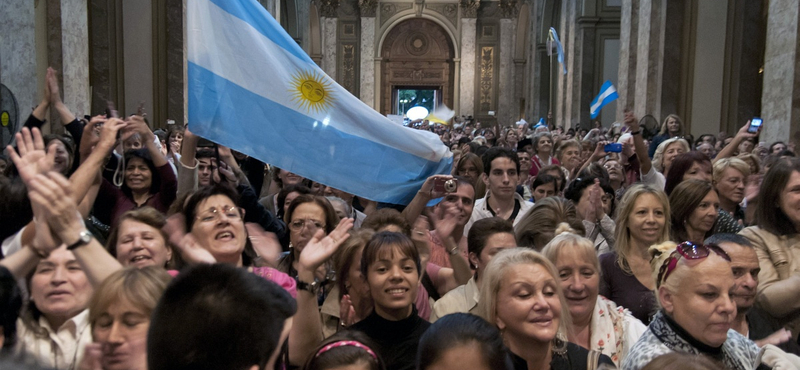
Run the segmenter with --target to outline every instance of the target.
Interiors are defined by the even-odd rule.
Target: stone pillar
[[[661,117],[660,104],[661,87],[659,83],[662,71],[663,59],[661,48],[663,40],[662,28],[662,0],[640,1],[639,11],[636,76],[634,112],[637,117],[642,117],[647,114],[651,114],[655,117]]]
[[[790,138],[800,145],[800,114],[800,50],[800,34],[797,29],[800,24],[800,11],[796,0],[770,0],[768,10],[766,46],[764,60],[762,107],[762,116],[764,123],[761,140],[769,143],[779,140],[785,141]]]
[[[617,89],[619,97],[617,101],[616,121],[622,122],[624,119],[624,111],[633,109],[636,96],[635,92],[636,70],[638,34],[638,13],[640,1],[636,0],[623,0],[621,12],[620,47],[620,62],[619,67]]]
[[[378,107],[374,105],[375,99],[375,65],[374,61],[375,53],[375,17],[376,3],[372,2],[362,2],[360,9],[361,13],[360,52],[361,50],[360,65],[360,73],[361,77],[360,92],[360,99],[366,104],[375,109]]]
[[[514,54],[513,48],[515,44],[516,32],[515,20],[503,17],[500,21],[500,50],[499,69],[498,73],[499,83],[498,109],[497,116],[498,122],[502,125],[513,125],[516,120],[518,108],[516,104],[517,100],[514,93],[515,89],[514,64],[513,60]]]
[[[89,63],[88,25],[87,16],[88,10],[86,1],[78,0],[47,1],[47,24],[48,64],[57,71],[61,88],[62,99],[72,112],[79,116],[90,112]],[[51,129],[55,129],[61,122],[57,113],[52,109],[50,113],[51,123]]]
[[[460,83],[459,87],[460,93],[460,99],[459,103],[460,111],[456,111],[456,115],[465,115],[467,116],[475,114],[475,98],[476,46],[477,27],[476,19],[473,13],[473,17],[465,17],[461,19],[461,48],[460,53],[461,57],[460,76]],[[464,12],[464,7],[461,11]]]
[[[3,10],[0,15],[0,37],[0,82],[10,90],[16,100],[17,119],[12,122],[5,123],[0,128],[0,144],[6,145],[10,143],[14,134],[21,126],[30,113],[32,108],[38,104],[41,98],[41,88],[37,83],[34,2],[30,0],[4,0]],[[11,98],[4,95],[0,95],[0,100],[6,105]],[[39,6],[45,6],[44,2],[39,1]]]
[[[330,17],[322,17],[321,20],[322,42],[322,70],[332,78],[336,79],[336,66],[337,61],[336,57],[337,45],[337,41],[338,19]]]

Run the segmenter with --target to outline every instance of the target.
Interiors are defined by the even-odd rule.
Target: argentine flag
[[[594,99],[591,103],[590,108],[590,114],[592,119],[595,119],[599,114],[601,108],[607,104],[617,99],[618,98],[618,94],[614,86],[610,81],[606,81],[602,86],[598,95]]]
[[[413,197],[427,177],[437,174],[450,174],[453,155],[435,134],[397,125],[353,96],[322,71],[256,0],[187,0],[188,79],[188,112],[189,128],[198,135],[315,181],[371,200],[406,205]]]

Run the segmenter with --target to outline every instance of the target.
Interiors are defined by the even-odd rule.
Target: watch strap
[[[88,230],[83,230],[85,231],[80,232],[79,236],[80,236],[78,240],[72,244],[71,244],[67,246],[67,250],[73,250],[84,245],[86,245],[92,240],[93,236]]]
[[[308,283],[297,279],[296,281],[297,285],[296,287],[298,291],[300,290],[304,290],[309,292],[313,294],[317,294],[320,285],[318,281],[314,280],[312,283]]]

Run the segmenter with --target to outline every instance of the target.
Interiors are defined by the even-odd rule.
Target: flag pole
[[[551,126],[551,122],[553,110],[553,72],[553,57],[555,53],[553,52],[554,40],[552,33],[548,31],[548,40],[547,44],[548,50],[548,55],[550,56],[549,77],[549,109],[547,117],[547,124],[548,128],[554,128],[554,126]]]

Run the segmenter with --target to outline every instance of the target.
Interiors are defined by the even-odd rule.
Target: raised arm
[[[713,160],[714,163],[721,159],[726,158],[733,156],[736,152],[741,142],[749,138],[753,138],[757,137],[760,132],[761,128],[760,127],[756,133],[752,133],[748,132],[750,125],[750,120],[748,120],[746,124],[742,127],[739,130],[730,143],[721,150]]]
[[[412,200],[403,211],[402,214],[408,222],[409,224],[413,225],[426,208],[429,201],[436,198],[443,197],[446,193],[434,191],[434,184],[437,179],[446,180],[453,179],[453,176],[447,175],[433,175],[435,176],[428,177]]]
[[[652,166],[652,162],[649,156],[641,134],[641,130],[638,121],[632,112],[625,112],[625,123],[630,129],[631,134],[633,137],[635,151],[640,162],[640,171],[642,175],[648,174]]]
[[[318,230],[300,254],[298,265],[298,276],[297,311],[294,317],[294,323],[288,338],[289,344],[289,362],[295,365],[302,364],[308,357],[323,338],[321,319],[319,311],[316,293],[299,287],[302,283],[310,284],[314,282],[316,270],[333,255],[338,248],[349,236],[348,232],[353,226],[354,219],[344,218],[330,234],[325,236],[323,230]]]
[[[34,178],[29,187],[29,194],[32,204],[42,207],[44,217],[51,232],[60,242],[68,246],[76,244],[82,237],[82,233],[87,231],[77,207],[77,203],[72,193],[70,181],[56,172],[51,172],[46,175],[38,175]],[[96,286],[112,273],[122,268],[121,264],[105,250],[96,238],[92,238],[88,243],[73,249],[72,251],[92,284]]]

